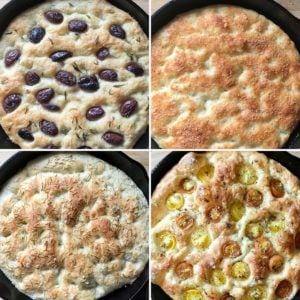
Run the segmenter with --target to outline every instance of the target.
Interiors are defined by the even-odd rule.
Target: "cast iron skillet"
[[[142,191],[148,201],[148,183],[149,181],[148,176],[143,166],[139,163],[133,160],[124,154],[116,151],[112,152],[99,152],[94,151],[90,152],[84,152],[103,160],[125,172],[136,184]],[[29,161],[43,155],[54,152],[43,151],[37,152],[24,152],[20,151],[5,162],[0,168],[0,190],[8,179],[17,173],[20,169],[24,168]],[[140,300],[139,296],[147,290],[147,285],[149,277],[149,266],[147,264],[141,275],[137,278],[133,284],[125,286],[100,299],[107,300],[116,300],[114,299],[123,300]],[[6,300],[30,300],[30,298],[19,292],[10,282],[4,274],[0,270],[0,297]]]
[[[0,9],[0,37],[2,35],[11,21],[21,13],[26,10],[34,6],[45,2],[45,0],[10,0],[4,7]],[[122,10],[130,14],[139,24],[147,36],[149,36],[149,16],[136,4],[131,0],[107,0],[112,4]],[[19,149],[19,146],[11,142],[9,138],[4,131],[0,125],[0,148],[5,149]],[[137,142],[133,148],[140,149],[145,149],[149,148],[149,129],[143,134],[143,135]]]
[[[163,6],[152,15],[152,36],[173,19],[177,15],[196,8],[200,8],[211,5],[218,4],[223,4],[234,5],[246,8],[251,9],[263,15],[272,21],[285,31],[294,42],[299,52],[300,52],[300,37],[299,33],[300,21],[287,10],[273,0],[200,0],[172,0]],[[282,148],[300,148],[300,122],[292,133],[287,141]],[[152,138],[151,143],[151,147],[154,149],[159,149],[158,145]]]
[[[188,151],[175,151],[177,152],[172,152],[160,161],[157,166],[153,170],[151,176],[152,187],[151,188],[151,193],[153,193],[156,187],[161,180],[167,172],[171,170],[173,166],[175,166],[184,155],[188,153]],[[293,156],[287,152],[273,152],[266,151],[261,153],[265,154],[268,157],[278,162],[284,166],[300,179],[300,159]],[[152,300],[171,300],[171,298],[158,286],[154,284],[151,284]],[[296,296],[292,300],[300,300],[300,293],[298,292]],[[202,152],[200,151],[192,151],[195,152]]]

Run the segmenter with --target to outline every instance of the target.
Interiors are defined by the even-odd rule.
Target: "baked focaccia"
[[[22,148],[132,148],[147,127],[148,121],[148,39],[139,24],[128,14],[104,0],[71,0],[67,1],[49,0],[25,11],[14,19],[5,31],[0,41],[0,124],[11,140]]]
[[[174,300],[200,300],[204,299],[219,300],[245,299],[249,300],[292,299],[299,289],[300,281],[300,202],[299,179],[278,163],[261,154],[254,152],[214,152],[209,153],[188,153],[179,162],[160,182],[153,193],[151,208],[152,212],[151,241],[152,281],[163,289]]]
[[[270,20],[254,11],[239,7],[224,5],[212,5],[204,8],[192,10],[178,16],[164,27],[152,39],[152,136],[161,148],[207,149],[242,148],[279,148],[285,143],[300,119],[300,56],[293,42],[285,32]]]
[[[120,170],[99,159],[89,155],[68,153],[43,156],[31,162],[27,166],[4,185],[0,193],[0,268],[19,290],[33,299],[50,300],[69,300],[73,299],[90,300],[97,299],[122,286],[133,282],[143,270],[148,259],[148,207],[144,195],[131,179]]]

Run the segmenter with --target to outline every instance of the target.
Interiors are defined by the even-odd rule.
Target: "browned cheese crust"
[[[253,11],[233,6],[211,6],[203,9],[193,10],[177,17],[163,28],[154,36],[152,44],[152,135],[161,148],[212,148],[278,148],[285,143],[298,122],[300,115],[300,56],[290,38],[273,22]]]
[[[299,179],[278,163],[257,152],[211,152],[203,154],[187,153],[172,170],[167,173],[157,186],[153,195],[151,205],[151,245],[152,281],[163,289],[173,300],[200,300],[204,299],[219,300],[240,299],[253,300],[292,299],[300,288],[300,204]]]
[[[145,197],[132,180],[121,171],[103,161],[89,155],[77,154],[55,154],[40,158],[32,162],[3,186],[0,195],[0,268],[20,291],[34,299],[43,300],[62,300],[71,299],[92,300],[97,299],[122,286],[133,282],[143,270],[148,259],[148,209]]]

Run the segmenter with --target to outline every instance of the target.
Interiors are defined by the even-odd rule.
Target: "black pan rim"
[[[13,176],[31,161],[43,156],[57,153],[78,154],[87,154],[96,157],[121,170],[134,181],[137,186],[143,193],[149,205],[149,177],[147,172],[143,165],[126,154],[120,151],[74,151],[62,150],[60,151],[19,151],[8,158],[4,162],[0,167],[0,189]],[[137,279],[131,284],[127,284],[99,299],[108,300],[112,300],[116,299],[125,300],[132,300],[136,298],[142,289],[146,288],[149,283],[149,260]],[[16,300],[20,298],[29,300],[32,299],[17,290],[17,289],[3,273],[0,269],[0,275],[6,279],[7,283],[2,283],[13,297],[12,300]],[[3,171],[11,173],[7,177],[3,178]],[[11,300],[11,299],[3,296],[0,290],[0,296],[7,300]],[[125,293],[128,293],[129,298],[121,298],[126,296]],[[18,166],[12,167],[15,163],[16,161]],[[135,283],[139,286],[134,287]]]
[[[300,158],[294,156],[286,151],[239,151],[235,150],[225,151],[201,151],[196,150],[192,151],[172,151],[159,161],[157,165],[153,169],[151,173],[151,196],[155,190],[157,185],[162,179],[179,161],[185,154],[192,152],[198,153],[215,152],[256,152],[261,153],[265,155],[270,159],[274,160],[282,165],[300,179],[300,170],[296,166],[300,166]],[[152,300],[171,300],[171,298],[163,291],[161,287],[151,282]],[[283,155],[285,157],[281,159],[286,159],[290,160],[290,164],[288,167],[285,162],[279,161]],[[292,300],[300,300],[300,289],[297,295]],[[299,174],[295,174],[296,171]],[[172,163],[169,162],[172,160]]]
[[[205,7],[217,4],[225,4],[234,5],[254,10],[272,21],[280,27],[291,39],[295,44],[300,54],[300,38],[295,29],[300,26],[300,20],[281,5],[273,0],[268,0],[260,1],[260,5],[256,0],[205,0],[198,0],[197,2],[194,0],[171,0],[158,9],[151,17],[152,23],[152,37],[171,20],[181,13],[191,10],[183,8],[183,2],[196,3],[194,8],[199,7],[197,8]],[[295,149],[300,148],[300,119],[288,139],[280,149]],[[158,144],[152,136],[151,141],[151,149],[166,149],[168,148],[160,148]],[[171,17],[165,17],[168,16],[168,11],[175,9],[174,10],[179,12]],[[267,6],[273,8],[268,10],[268,14],[261,12]],[[180,4],[183,9],[179,11]],[[292,26],[288,26],[289,22]],[[265,149],[269,151],[273,149]]]
[[[0,10],[0,17],[6,21],[1,21],[1,24],[6,23],[6,26],[0,25],[0,38],[2,37],[3,33],[11,21],[21,13],[32,7],[40,4],[48,0],[39,0],[35,2],[31,2],[28,4],[24,4],[24,1],[20,0],[9,0]],[[147,37],[149,37],[149,15],[139,6],[131,0],[106,0],[111,3],[111,4],[128,13],[138,22]],[[136,142],[132,149],[149,149],[149,124],[145,129],[143,133]],[[2,136],[0,144],[0,149],[20,149],[22,150],[19,146],[12,142],[1,126],[0,127],[0,136]],[[25,7],[21,10],[16,10],[13,8],[20,7],[21,3]],[[113,150],[124,150],[121,148],[117,148]],[[63,150],[73,150],[71,149],[60,149]],[[97,149],[95,150],[100,150],[101,148]]]
[[[155,25],[155,21],[159,20],[161,15],[165,10],[169,10],[171,6],[178,4],[181,1],[183,2],[183,0],[171,0],[170,1],[166,3],[163,5],[153,13],[151,17],[152,19],[152,35],[154,35],[161,27],[156,29]],[[202,3],[198,1],[199,7],[209,6],[217,4],[227,4],[231,2],[232,4],[230,5],[234,5],[238,6],[243,7],[247,4],[249,5],[252,1],[242,0],[213,0],[206,4],[200,4]],[[264,5],[267,3],[282,11],[290,17],[297,20],[299,22],[300,22],[298,18],[292,14],[289,10],[277,2],[273,0],[264,0]],[[204,0],[201,1],[204,2]],[[187,11],[190,9],[186,10]]]

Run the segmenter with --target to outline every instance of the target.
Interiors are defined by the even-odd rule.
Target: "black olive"
[[[5,56],[5,63],[6,67],[8,67],[12,65],[18,60],[21,55],[21,54],[20,50],[16,49],[12,49],[8,51]]]
[[[3,108],[6,113],[10,113],[14,111],[21,103],[22,97],[21,99],[21,94],[11,94],[4,98],[2,105],[3,105]]]
[[[31,141],[30,142],[34,141],[34,138],[32,134],[29,130],[28,128],[23,128],[18,131],[18,135],[23,139],[27,141]]]
[[[56,10],[50,10],[45,13],[45,15],[46,19],[50,22],[54,24],[60,24],[62,23],[64,19],[63,14]]]
[[[110,30],[109,30],[111,35],[118,38],[123,39],[127,38],[126,37],[126,33],[123,28],[119,25],[114,24],[110,26]]]
[[[43,120],[39,122],[39,126],[42,132],[47,135],[52,136],[56,136],[58,133],[58,129],[55,123],[50,121],[44,120]]]
[[[82,90],[89,91],[96,91],[100,88],[99,83],[96,76],[94,75],[85,75],[81,77],[80,76],[79,83],[78,81],[79,86]]]
[[[40,79],[39,75],[36,72],[32,71],[28,71],[25,76],[25,81],[27,85],[32,86],[38,83],[39,83]]]
[[[100,106],[93,106],[95,107],[91,107],[86,113],[86,118],[90,121],[94,121],[100,119],[104,114],[105,113],[102,107]]]
[[[86,23],[87,22],[81,21],[83,20],[79,20],[75,19],[77,20],[71,20],[68,25],[69,30],[73,32],[80,33],[84,32],[86,31],[88,27]]]
[[[107,81],[118,81],[118,75],[114,70],[108,69],[103,69],[105,70],[101,70],[99,74],[100,79]]]
[[[50,57],[51,58],[53,62],[60,62],[66,60],[66,59],[71,57],[73,56],[72,52],[65,50],[59,50],[61,51],[57,51],[51,54]]]
[[[34,28],[29,32],[28,37],[29,39],[32,43],[37,44],[43,39],[46,33],[44,28],[40,27],[36,27]]]

